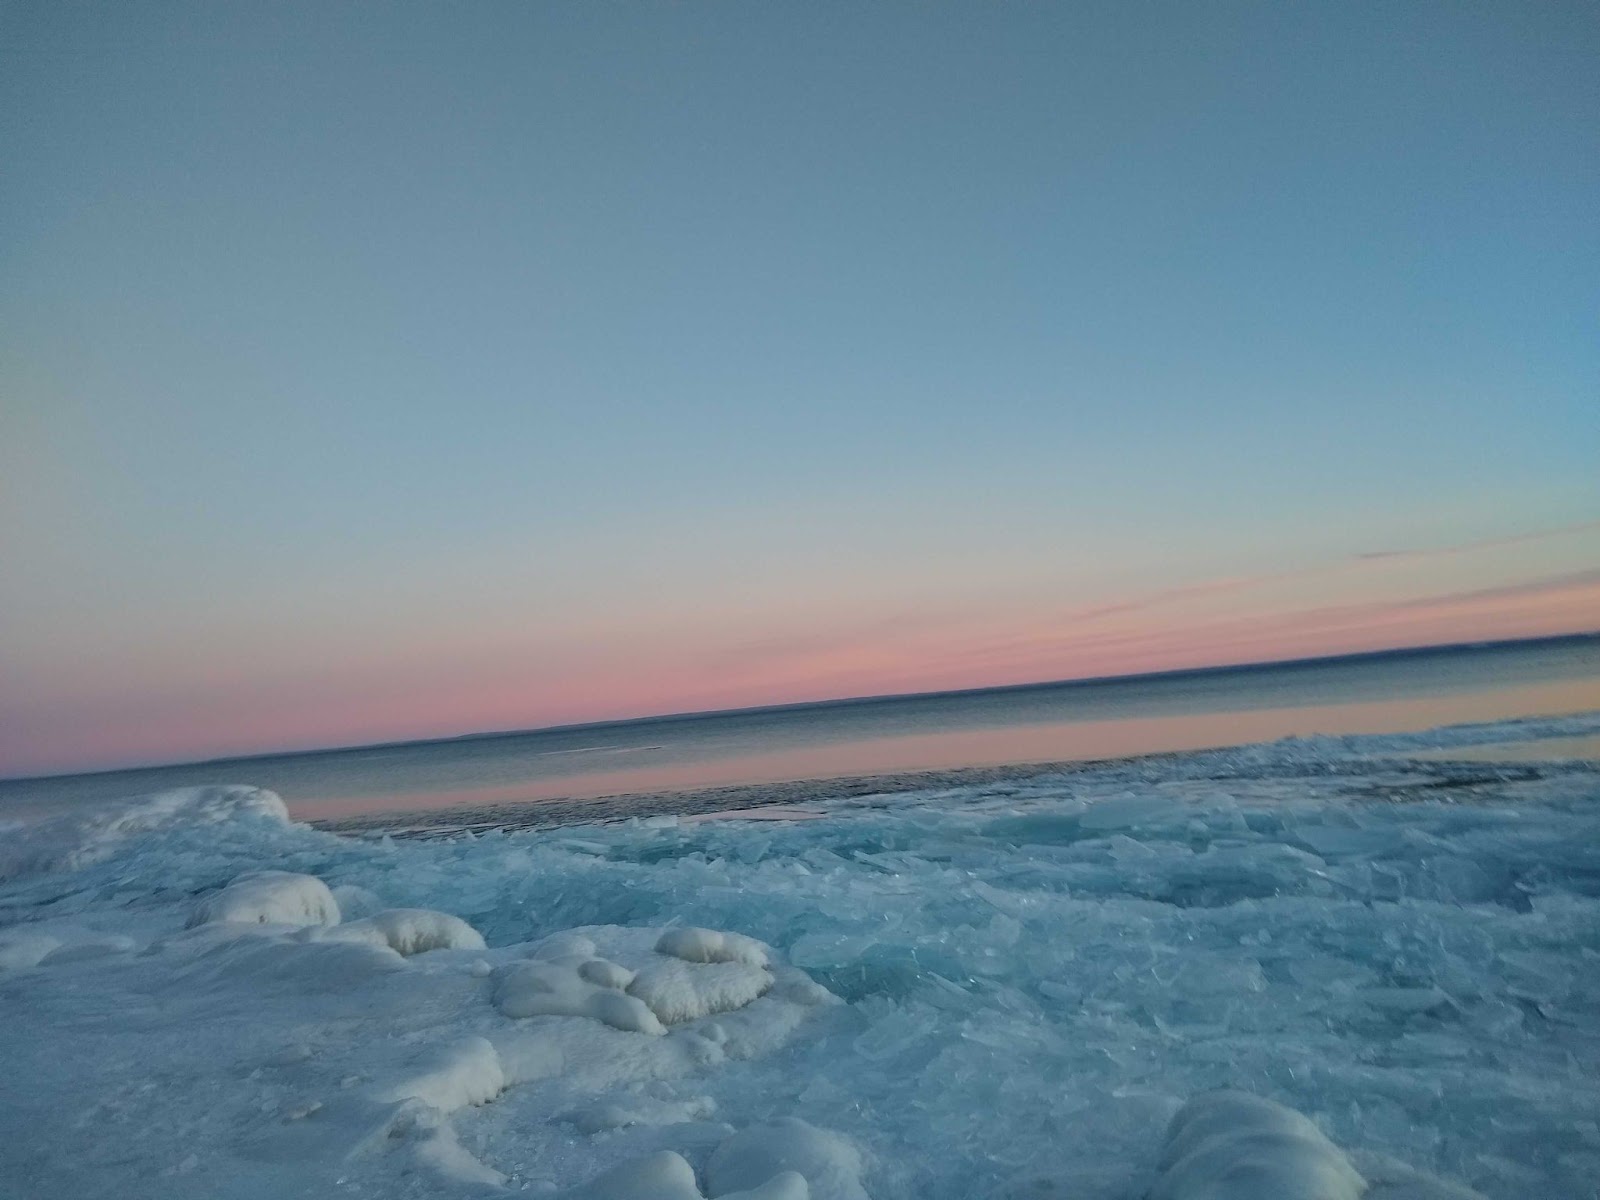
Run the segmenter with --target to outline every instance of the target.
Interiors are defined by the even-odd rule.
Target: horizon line
[[[0,784],[19,783],[243,762],[494,739],[749,714],[790,712],[912,700],[1107,684],[1288,667],[1296,667],[1465,650],[1485,650],[1600,638],[1600,629],[1516,638],[1484,639],[1390,647],[1345,653],[1225,663],[1202,666],[923,691],[846,696],[739,707],[645,714],[601,720],[326,746],[314,746],[186,760],[158,762],[0,777]]]

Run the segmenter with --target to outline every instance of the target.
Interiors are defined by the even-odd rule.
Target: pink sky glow
[[[1517,582],[1428,591],[1411,555],[1381,555],[1305,571],[1218,579],[1053,611],[1040,605],[1001,611],[936,611],[872,620],[853,627],[807,628],[745,641],[620,637],[603,646],[574,642],[551,654],[539,646],[481,647],[479,653],[428,653],[427,648],[278,674],[264,672],[248,686],[218,675],[195,686],[104,697],[13,721],[5,737],[5,761],[14,773],[69,763],[90,766],[185,759],[615,719],[643,715],[1146,672],[1458,642],[1588,632],[1600,625],[1600,571],[1573,571]]]

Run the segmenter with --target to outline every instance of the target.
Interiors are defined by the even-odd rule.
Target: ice
[[[425,1051],[407,1075],[377,1094],[378,1100],[388,1102],[416,1099],[447,1113],[468,1105],[485,1105],[505,1089],[506,1081],[497,1052],[492,1044],[482,1037],[470,1037],[459,1042]]]
[[[692,1166],[678,1154],[664,1150],[648,1157],[625,1163],[601,1175],[585,1186],[567,1193],[570,1200],[704,1200],[697,1186]]]
[[[1158,1168],[1160,1174],[1148,1194],[1148,1200],[1454,1200],[1483,1200],[1480,1194],[1378,1154],[1362,1155],[1360,1169],[1304,1115],[1261,1096],[1225,1090],[1199,1095],[1183,1106],[1172,1120]]]
[[[321,934],[326,938],[362,940],[386,947],[405,957],[438,949],[483,950],[486,945],[481,935],[463,920],[450,914],[420,909],[388,909],[357,921],[343,923]]]
[[[615,1029],[653,1035],[665,1034],[664,1023],[639,999],[613,987],[591,981],[592,977],[616,966],[599,960],[581,960],[574,957],[555,961],[524,961],[507,964],[494,973],[494,1004],[507,1017],[563,1016],[595,1019]]]
[[[1240,1092],[1218,1091],[1192,1099],[1173,1118],[1159,1166],[1161,1173],[1148,1200],[1360,1200],[1366,1183],[1342,1152],[1304,1115],[1265,1099]]]
[[[848,1139],[835,1132],[815,1127],[797,1118],[783,1118],[772,1123],[747,1128],[719,1145],[706,1166],[707,1193],[714,1198],[755,1190],[786,1171],[802,1176],[811,1196],[818,1200],[868,1200],[861,1182],[863,1163],[859,1151]]]
[[[25,930],[0,932],[0,970],[16,970],[34,966],[61,945],[57,937],[30,932]]]
[[[566,1200],[706,1200],[696,1185],[693,1169],[686,1160],[676,1153],[665,1151],[624,1164],[605,1173],[584,1186],[564,1193]],[[807,1182],[794,1172],[782,1172],[765,1181],[758,1187],[736,1193],[723,1193],[719,1200],[808,1200]]]
[[[245,923],[302,926],[339,924],[341,917],[338,905],[327,885],[314,876],[273,870],[245,873],[216,893],[202,899],[195,905],[187,923],[190,927],[214,923]]]
[[[258,995],[280,994],[290,996],[308,992],[343,992],[352,987],[405,969],[405,961],[391,950],[364,943],[299,941],[287,936],[242,934],[174,968],[175,977],[196,988],[236,990],[247,989]]]
[[[113,935],[86,939],[52,949],[38,961],[41,966],[51,966],[126,953],[134,949],[136,945],[134,939],[125,935]]]
[[[766,948],[754,939],[721,931],[692,928],[670,930],[661,936],[655,948],[658,953],[695,964],[724,963],[741,963],[757,968],[765,968],[768,960]]]
[[[658,821],[422,838],[344,839],[287,821],[274,797],[250,788],[194,789],[7,827],[0,851],[0,1191],[24,1200],[65,1195],[153,1200],[263,1200],[271,1196],[638,1195],[781,1200],[840,1195],[885,1200],[1121,1200],[1193,1192],[1240,1169],[1281,1189],[1367,1180],[1364,1200],[1574,1200],[1592,1195],[1600,1150],[1600,771],[1582,763],[1521,764],[1515,771],[1404,758],[1410,751],[1559,734],[1572,720],[1376,739],[1315,739],[1091,767],[1004,783],[807,805],[823,815],[802,822]],[[1223,1089],[1269,1098],[1297,1117],[1263,1129],[1232,1117],[1188,1153],[1163,1163],[1161,1129],[1187,1101]],[[265,871],[312,882],[248,886]],[[193,911],[237,917],[184,927]]]
[[[186,829],[201,825],[255,821],[281,825],[288,823],[288,812],[280,797],[263,789],[245,786],[210,786],[178,789],[71,812],[33,824],[0,840],[0,881],[49,872],[73,870],[110,857],[125,843],[151,833]]]
[[[648,1096],[634,1096],[620,1101],[591,1105],[563,1114],[562,1119],[569,1121],[585,1134],[589,1134],[641,1125],[659,1126],[697,1121],[712,1116],[717,1106],[709,1097],[696,1097],[675,1101],[664,1100]]]
[[[660,960],[641,969],[627,987],[628,994],[643,1001],[663,1025],[671,1025],[744,1007],[767,992],[773,985],[773,975],[763,967],[752,966],[744,961],[697,962],[662,956]]]

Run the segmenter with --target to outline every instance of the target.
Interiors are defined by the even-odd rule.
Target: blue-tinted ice
[[[1166,1124],[1187,1097],[1225,1087],[1270,1097],[1308,1115],[1358,1166],[1381,1154],[1501,1198],[1593,1196],[1600,1163],[1600,773],[1588,762],[1503,765],[1407,759],[1414,750],[1595,732],[1600,715],[1398,737],[1297,741],[824,805],[825,818],[789,823],[659,819],[429,839],[341,838],[259,814],[93,831],[87,847],[13,850],[0,899],[10,941],[77,923],[84,938],[110,936],[256,869],[314,874],[350,901],[455,913],[500,948],[586,926],[696,926],[756,937],[845,1002],[820,1006],[759,1052],[632,1078],[588,1094],[554,1066],[453,1117],[453,1137],[513,1186],[574,1188],[612,1166],[669,1150],[700,1171],[732,1129],[794,1119],[843,1135],[860,1153],[863,1187],[873,1198],[1137,1197],[1154,1183]],[[30,1124],[98,1112],[106,1097],[51,1093],[13,1097],[0,1115],[0,1146],[26,1138]],[[0,970],[10,1038],[51,1038],[49,1015],[26,1008],[46,968]],[[90,1119],[77,1135],[121,1137],[135,1161],[163,1136]],[[140,1064],[132,1041],[126,1068],[161,1084],[160,1063]]]

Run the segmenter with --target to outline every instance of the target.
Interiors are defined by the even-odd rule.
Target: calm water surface
[[[1420,651],[1312,662],[674,717],[447,740],[216,761],[199,764],[0,782],[0,814],[36,813],[77,803],[200,783],[250,783],[274,789],[301,819],[341,822],[383,814],[513,811],[519,806],[622,795],[647,795],[1044,762],[1058,762],[1235,745],[1294,735],[1398,732],[1447,724],[1600,710],[1600,635],[1535,642]]]

